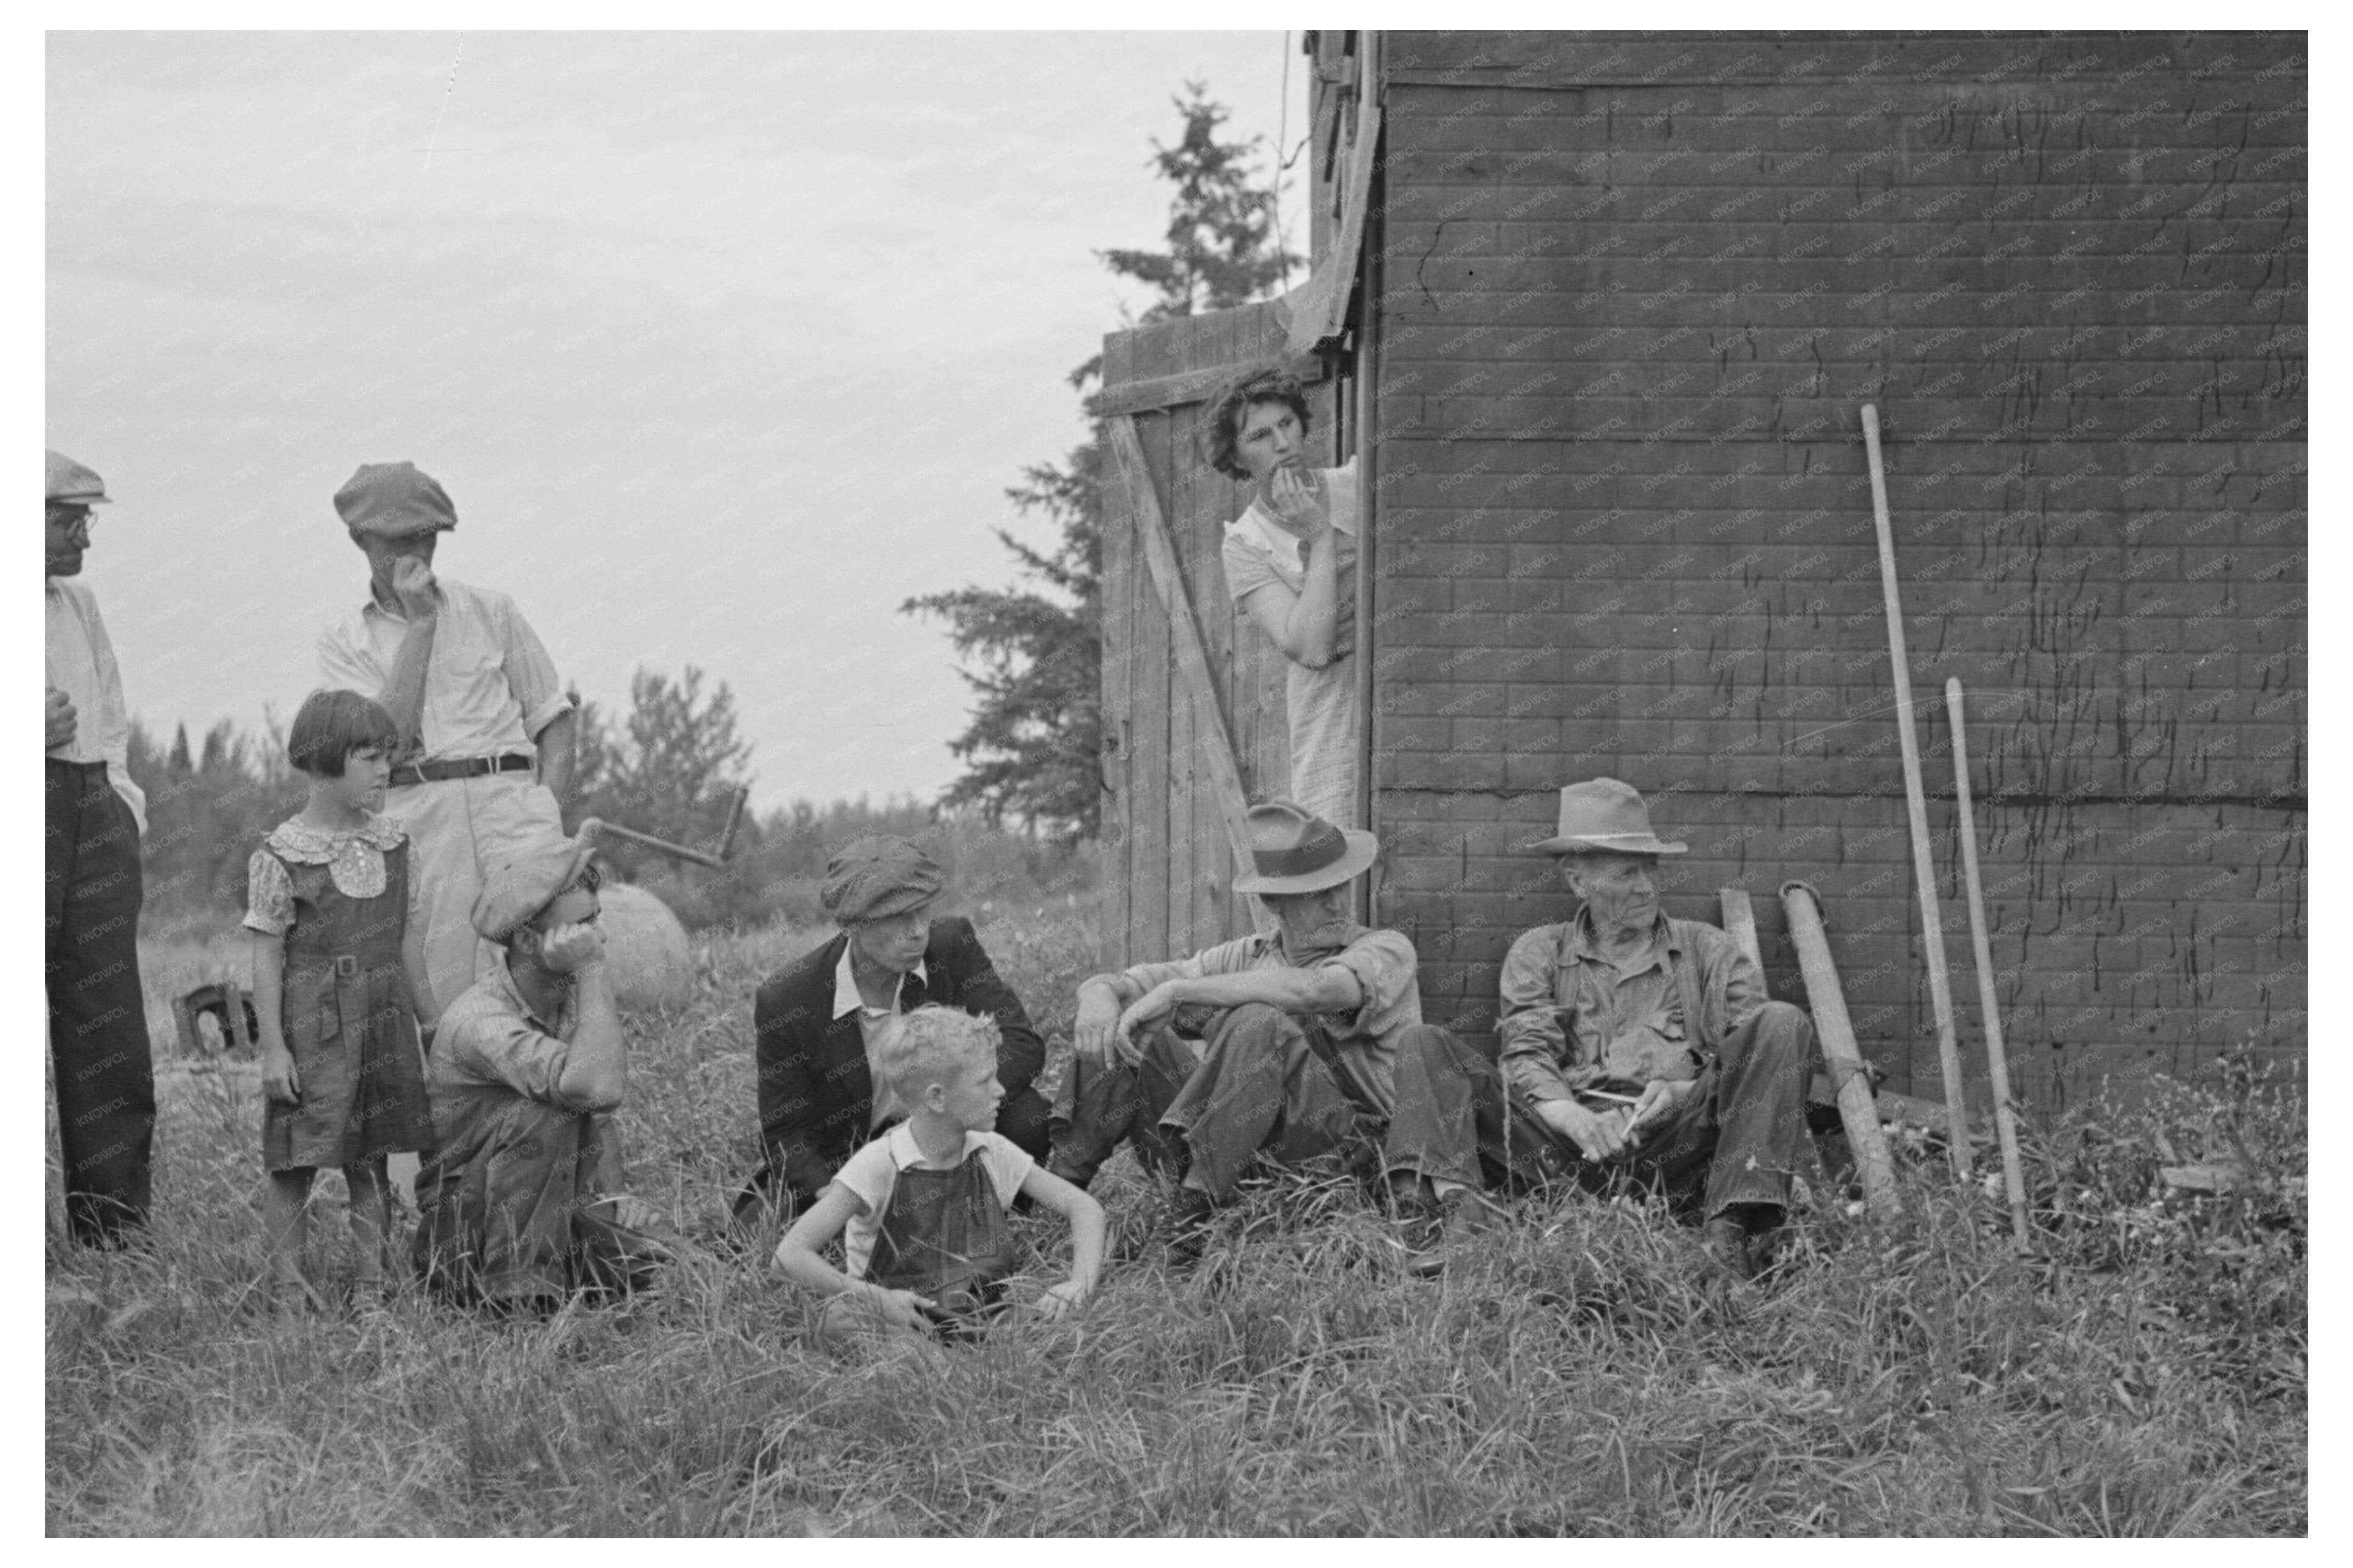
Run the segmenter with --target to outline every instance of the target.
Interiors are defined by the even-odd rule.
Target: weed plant
[[[1533,1196],[1434,1283],[1409,1277],[1388,1224],[1345,1178],[1290,1173],[1254,1181],[1220,1218],[1205,1264],[1172,1277],[1149,1247],[1109,1267],[1099,1297],[1071,1320],[1008,1327],[972,1349],[876,1360],[825,1352],[806,1338],[807,1308],[757,1252],[727,1245],[720,1214],[755,1155],[748,995],[759,977],[828,933],[781,926],[703,938],[697,1000],[672,1014],[637,1018],[627,1128],[634,1188],[670,1213],[685,1255],[654,1295],[533,1325],[492,1324],[406,1296],[384,1312],[273,1320],[261,1298],[257,1086],[249,1070],[203,1061],[164,1070],[153,1244],[118,1255],[50,1248],[47,1322],[47,1522],[58,1534],[2300,1534],[2306,1529],[2305,1122],[2301,1099],[2236,1064],[2211,1081],[2078,1112],[2028,1141],[2035,1248],[2015,1248],[1999,1191],[1952,1185],[1935,1149],[1900,1149],[1905,1223],[1867,1224],[1831,1181],[1811,1181],[1778,1279],[1746,1290],[1707,1285],[1691,1233],[1631,1202]],[[1066,913],[984,923],[990,952],[1049,1030],[1063,1031],[1094,937]],[[1159,1195],[1124,1155],[1097,1185],[1126,1239],[1149,1228]],[[2174,1191],[2160,1171],[2229,1161],[2229,1192]],[[1059,1271],[1068,1239],[1046,1219],[1021,1222],[1046,1271]],[[315,1278],[340,1277],[343,1229],[329,1214],[310,1263]]]

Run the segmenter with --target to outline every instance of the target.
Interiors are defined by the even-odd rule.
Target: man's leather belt
[[[535,757],[510,753],[506,756],[406,764],[392,768],[388,786],[396,788],[514,771],[531,771],[535,766]]]

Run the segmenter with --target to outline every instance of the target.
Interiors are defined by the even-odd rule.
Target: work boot
[[[1707,1221],[1702,1229],[1701,1246],[1709,1266],[1709,1274],[1746,1282],[1753,1277],[1754,1268],[1749,1254],[1747,1228],[1742,1221],[1727,1213]]]
[[[1209,1227],[1216,1205],[1206,1192],[1180,1185],[1172,1197],[1161,1221],[1159,1233],[1169,1268],[1176,1270],[1188,1269],[1198,1263],[1206,1251],[1209,1236]]]
[[[1473,1189],[1463,1187],[1450,1190],[1440,1201],[1442,1230],[1447,1237],[1457,1239],[1488,1234],[1499,1227],[1502,1215],[1492,1201]]]

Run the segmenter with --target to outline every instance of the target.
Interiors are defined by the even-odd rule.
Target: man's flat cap
[[[332,499],[337,512],[350,531],[396,537],[455,528],[457,520],[453,503],[437,481],[407,462],[362,464]]]
[[[83,504],[109,503],[111,499],[105,494],[102,479],[95,471],[53,450],[46,450],[46,497],[47,501]]]

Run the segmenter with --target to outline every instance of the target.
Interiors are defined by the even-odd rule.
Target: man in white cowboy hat
[[[1568,890],[1582,902],[1571,920],[1528,930],[1513,944],[1501,971],[1500,1068],[1509,1091],[1511,1129],[1501,1151],[1514,1181],[1573,1180],[1593,1189],[1621,1174],[1660,1190],[1704,1220],[1703,1245],[1714,1264],[1746,1280],[1762,1265],[1785,1209],[1804,1134],[1804,1093],[1813,1053],[1813,1026],[1800,1008],[1767,999],[1761,975],[1735,938],[1711,925],[1667,917],[1660,906],[1657,872],[1662,857],[1685,853],[1686,845],[1658,839],[1640,793],[1617,779],[1597,779],[1561,789],[1557,834],[1528,847],[1554,856]]]
[[[97,472],[53,450],[46,453],[46,939],[49,1039],[55,1070],[69,1232],[78,1243],[111,1246],[130,1239],[148,1219],[154,1103],[151,1053],[135,938],[142,892],[140,840],[144,825],[144,795],[127,772],[128,720],[119,670],[95,595],[79,581],[94,505],[110,503]]]
[[[405,462],[363,464],[332,499],[337,513],[370,565],[370,599],[358,610],[322,632],[316,652],[322,684],[371,695],[391,713],[404,737],[384,807],[407,829],[414,849],[415,897],[404,948],[420,1022],[430,1039],[446,1007],[496,965],[496,950],[478,940],[469,917],[488,867],[523,843],[563,833],[558,799],[574,766],[575,715],[544,647],[508,595],[437,577],[431,567],[438,535],[457,525],[453,503],[434,477]]]
[[[1289,1163],[1338,1152],[1388,1175],[1393,1191],[1416,1195],[1432,1177],[1457,1230],[1483,1228],[1474,1158],[1465,1172],[1428,1169],[1419,1151],[1433,1144],[1433,1098],[1452,1083],[1461,1098],[1467,1047],[1422,1021],[1414,946],[1401,932],[1364,927],[1351,919],[1350,885],[1379,855],[1374,834],[1338,828],[1288,801],[1272,801],[1247,813],[1254,871],[1235,880],[1235,890],[1261,895],[1277,927],[1184,958],[1090,977],[1078,989],[1076,1054],[1049,1170],[1083,1188],[1122,1140],[1132,1140],[1147,1164],[1174,1167],[1180,1183],[1164,1231],[1172,1262],[1198,1259],[1210,1211],[1229,1198],[1243,1170],[1261,1156]],[[1217,1010],[1202,1042],[1185,1040],[1170,1026],[1180,1006]],[[1436,1227],[1424,1213],[1415,1228],[1416,1265],[1428,1273]]]

